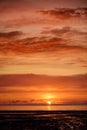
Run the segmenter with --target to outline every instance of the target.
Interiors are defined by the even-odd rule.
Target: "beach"
[[[87,111],[0,111],[0,130],[87,130]]]

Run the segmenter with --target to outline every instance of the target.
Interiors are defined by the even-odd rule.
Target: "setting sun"
[[[51,101],[47,101],[47,104],[50,105],[51,105]]]

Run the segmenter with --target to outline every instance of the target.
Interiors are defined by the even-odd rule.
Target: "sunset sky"
[[[87,104],[87,0],[0,0],[0,104],[46,104],[49,100],[53,104]]]

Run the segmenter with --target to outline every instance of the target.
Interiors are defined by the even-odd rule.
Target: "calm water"
[[[33,105],[0,105],[0,110],[87,110],[87,105],[54,105],[56,106],[52,105],[37,105],[39,106]]]

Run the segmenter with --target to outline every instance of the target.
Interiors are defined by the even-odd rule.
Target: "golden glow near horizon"
[[[48,94],[50,93],[46,94],[44,92],[43,96],[43,99],[48,99],[46,100],[55,98],[53,94]]]

